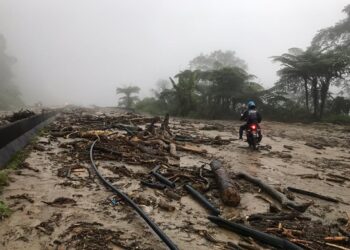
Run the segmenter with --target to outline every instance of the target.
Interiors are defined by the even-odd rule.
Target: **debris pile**
[[[28,110],[24,110],[22,109],[17,112],[15,112],[11,115],[5,117],[6,120],[10,122],[13,122],[27,118],[28,118],[35,115],[36,114],[32,111],[27,109]]]
[[[107,229],[103,228],[102,224],[96,222],[92,223],[82,222],[78,222],[68,227],[64,233],[60,235],[59,240],[54,241],[58,245],[57,249],[83,249],[110,250],[114,249],[109,246],[112,245],[126,249],[134,249],[131,247],[140,247],[136,240],[132,245],[129,245],[120,240],[122,234],[124,233],[120,231],[114,231]]]
[[[218,225],[233,231],[243,237],[251,237],[250,243],[243,243],[239,246],[234,243],[225,243],[225,248],[240,249],[244,246],[256,249],[260,246],[295,249],[347,249],[350,245],[348,219],[344,224],[329,225],[316,221],[304,213],[314,206],[314,201],[296,199],[293,193],[302,194],[328,202],[338,203],[340,200],[310,191],[290,187],[278,188],[253,175],[241,171],[231,172],[227,171],[225,161],[217,160],[210,152],[210,147],[219,147],[228,145],[235,139],[223,138],[219,135],[211,137],[203,135],[202,131],[224,131],[225,127],[218,124],[194,128],[190,122],[182,120],[177,124],[170,123],[168,114],[164,118],[156,117],[146,117],[132,113],[120,114],[90,114],[81,109],[61,114],[49,127],[49,139],[57,142],[64,155],[64,160],[55,154],[51,156],[62,164],[56,175],[65,180],[59,185],[77,188],[90,187],[97,184],[89,166],[90,162],[89,151],[93,142],[98,139],[93,149],[94,159],[101,164],[97,166],[104,173],[107,180],[115,186],[121,178],[127,178],[130,182],[119,188],[128,189],[133,183],[137,182],[137,193],[130,192],[130,197],[147,211],[154,211],[157,207],[165,213],[173,213],[182,208],[178,203],[182,197],[187,196],[194,200],[207,211],[208,219]],[[93,249],[108,249],[112,245],[125,248],[142,247],[136,238],[133,246],[122,240],[122,233],[104,228],[100,223],[82,223],[73,224],[56,242],[58,246],[62,245],[79,249],[86,245]],[[236,216],[229,216],[228,212],[231,206],[242,210],[241,204],[246,192],[264,194],[259,196],[269,204],[269,211],[252,214],[246,217]],[[291,151],[287,152],[272,151],[264,155],[288,162],[294,159],[291,152],[297,149],[293,146],[284,145],[283,148]],[[49,205],[62,207],[78,205],[72,198],[60,197],[50,202],[42,201]],[[180,164],[183,156],[192,155],[194,161],[200,158],[194,166],[184,166]],[[196,229],[205,239],[218,244],[223,244],[220,240],[210,237],[202,230]],[[109,205],[117,206],[124,203],[121,197],[116,196],[108,201]],[[157,197],[139,195],[143,190],[152,190]],[[346,177],[328,175],[328,179],[347,181]],[[260,149],[270,151],[271,147],[267,145]],[[304,173],[300,178],[314,178]],[[326,165],[331,160],[324,160]],[[140,166],[144,171],[138,171]],[[49,226],[46,231],[51,232]]]

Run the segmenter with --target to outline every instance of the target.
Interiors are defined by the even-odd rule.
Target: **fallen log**
[[[187,184],[184,185],[185,189],[198,201],[205,207],[213,214],[215,215],[219,215],[220,213],[220,211],[213,205],[209,202],[205,196],[200,193],[191,186]]]
[[[192,153],[203,154],[207,153],[208,152],[204,149],[201,149],[200,147],[192,145],[187,144],[183,145],[177,144],[177,146],[176,146],[178,150],[187,151]]]
[[[312,192],[296,188],[291,187],[287,187],[287,188],[289,191],[301,194],[310,196],[324,200],[332,202],[339,203],[339,200],[336,199],[331,197],[326,196]]]
[[[276,247],[280,249],[289,250],[302,250],[302,248],[294,244],[289,241],[270,234],[265,233],[246,226],[242,224],[231,222],[216,216],[208,216],[208,219],[218,225],[225,228],[230,230],[238,234],[249,237],[266,244],[270,246]]]
[[[248,174],[243,172],[238,172],[237,177],[243,178],[248,181],[258,186],[276,200],[284,207],[286,207],[294,209],[300,212],[304,212],[312,203],[308,202],[309,203],[298,203],[294,201],[289,200],[285,195],[279,192],[275,189],[262,181],[259,179]]]
[[[240,196],[239,192],[236,187],[231,181],[228,174],[227,173],[223,167],[221,162],[218,160],[213,160],[210,164],[211,170],[213,171],[220,190],[221,198],[224,204],[232,206],[237,206],[240,202]]]
[[[176,146],[174,143],[170,143],[169,145],[169,149],[170,155],[177,159],[179,159],[179,156],[177,155]]]

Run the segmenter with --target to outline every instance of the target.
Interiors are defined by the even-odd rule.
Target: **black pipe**
[[[159,183],[148,182],[143,180],[141,180],[140,183],[145,186],[147,186],[151,188],[161,189],[165,189],[166,187],[166,185]]]
[[[155,176],[156,179],[172,188],[175,188],[175,184],[176,183],[172,182],[162,175],[155,171],[151,171],[151,174]]]
[[[200,193],[191,186],[189,184],[185,184],[185,189],[197,200],[205,207],[213,213],[211,214],[218,215],[220,214],[220,211],[207,200],[207,198]]]
[[[332,202],[339,203],[339,200],[335,199],[331,197],[326,196],[312,192],[296,188],[291,187],[287,187],[287,188],[289,191],[297,193],[314,197],[324,200]]]
[[[250,228],[242,224],[240,224],[228,221],[220,217],[214,216],[208,216],[208,219],[218,225],[225,228],[230,230],[236,233],[244,236],[251,237],[256,240],[271,246],[286,250],[302,250],[302,248],[291,242],[282,238],[269,234]]]
[[[125,194],[121,191],[116,188],[108,181],[101,175],[96,166],[93,157],[93,150],[94,146],[98,140],[99,139],[95,140],[91,146],[90,151],[90,156],[91,164],[95,171],[97,176],[101,179],[105,186],[109,188],[115,193],[122,197],[124,201],[126,201],[146,222],[159,237],[171,250],[178,250],[178,248],[164,232],[159,228],[157,224],[153,222],[141,208],[131,199]]]

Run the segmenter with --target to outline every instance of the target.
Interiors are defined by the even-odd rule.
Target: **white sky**
[[[80,104],[115,105],[117,101],[115,94],[115,87],[131,83],[141,87],[143,96],[147,95],[158,79],[167,78],[186,68],[190,60],[201,53],[208,53],[214,50],[234,50],[240,58],[246,61],[249,67],[249,73],[256,75],[260,83],[266,87],[272,86],[277,79],[276,72],[278,65],[272,63],[269,57],[287,52],[288,48],[295,47],[305,48],[318,30],[334,24],[345,16],[340,11],[348,4],[350,0],[179,0],[5,0],[0,0],[0,32],[6,37],[8,44],[8,53],[16,57],[18,61],[14,68],[16,79],[28,103],[41,101],[45,104],[57,104],[66,102]]]

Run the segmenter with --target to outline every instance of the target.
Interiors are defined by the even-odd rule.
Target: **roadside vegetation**
[[[23,103],[20,96],[20,93],[17,87],[13,82],[13,75],[11,70],[11,66],[16,62],[16,58],[7,55],[6,50],[6,41],[4,36],[0,34],[0,110],[9,110],[23,106]]]
[[[0,220],[1,220],[6,217],[7,217],[11,214],[11,210],[10,209],[6,204],[1,201],[0,202]]]
[[[281,68],[278,72],[279,79],[271,89],[265,89],[248,70],[247,64],[232,51],[215,51],[209,54],[202,54],[190,61],[188,69],[180,72],[168,80],[161,80],[157,83],[157,87],[153,92],[153,97],[147,97],[137,102],[137,96],[132,97],[123,90],[117,93],[125,93],[120,103],[125,107],[134,108],[138,111],[153,114],[164,114],[168,113],[175,116],[214,119],[237,119],[242,109],[242,104],[251,99],[256,102],[259,110],[266,119],[282,121],[300,121],[304,122],[321,121],[345,124],[350,124],[350,13],[350,4],[344,8],[344,12],[347,16],[333,26],[320,30],[312,40],[309,47],[304,50],[299,48],[292,48],[280,56],[271,56],[272,61],[280,64]],[[140,89],[136,86],[130,86],[124,89],[131,89],[136,95]]]
[[[26,148],[16,153],[10,161],[6,166],[6,168],[2,170],[0,170],[0,195],[2,192],[4,187],[8,185],[9,179],[9,174],[10,174],[12,170],[17,170],[20,166],[28,156],[30,151]],[[0,220],[5,217],[9,215],[11,211],[7,206],[1,199],[0,202]]]
[[[4,169],[0,170],[0,195],[2,192],[4,187],[7,186],[10,180],[9,175],[13,170],[19,169],[21,165],[29,155],[30,151],[30,146],[36,143],[38,137],[35,137],[31,140],[30,144],[23,149],[19,151],[13,156]],[[7,206],[1,199],[0,201],[0,220],[5,217],[6,217],[10,215],[11,211]],[[43,130],[39,131],[38,135],[45,133],[45,132],[44,128]]]

